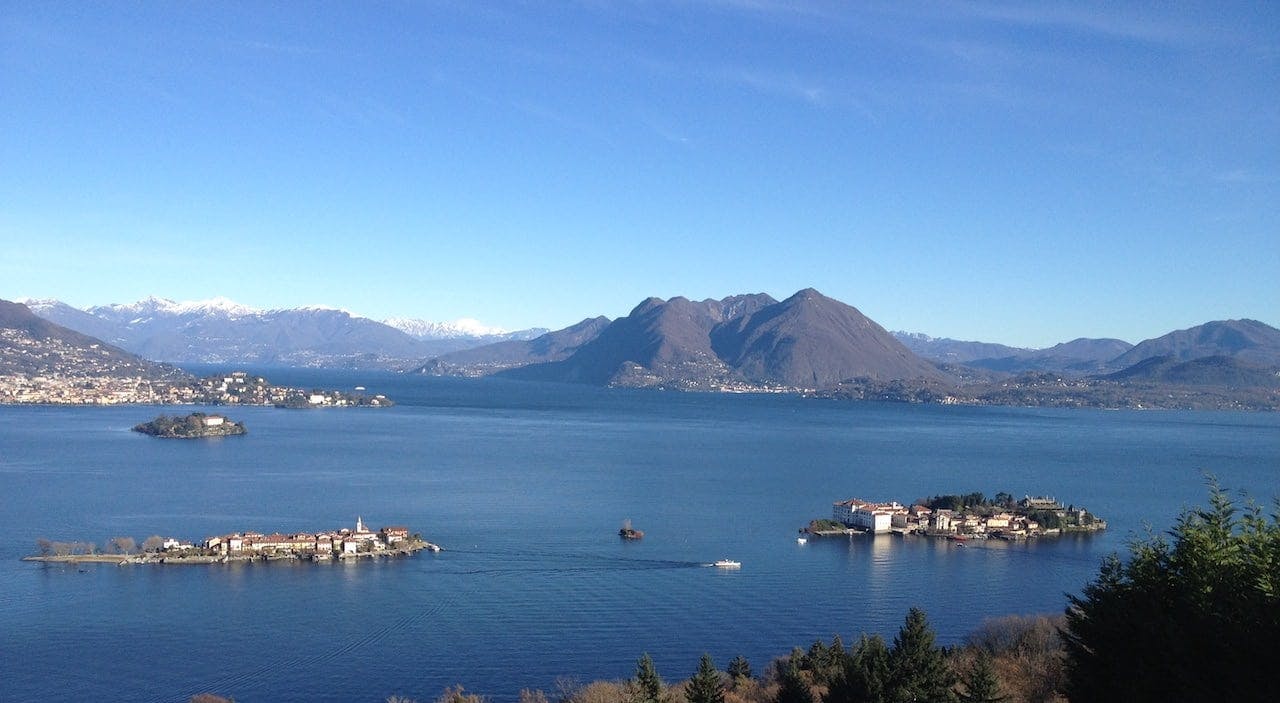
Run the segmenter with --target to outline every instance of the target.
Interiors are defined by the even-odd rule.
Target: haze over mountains
[[[341,309],[314,307],[272,310],[258,310],[224,298],[193,302],[179,302],[153,297],[132,303],[95,306],[81,310],[56,300],[25,300],[33,312],[51,321],[102,340],[149,359],[177,363],[238,363],[268,365],[402,369],[419,365],[425,359],[447,352],[505,340],[533,338],[545,330],[509,332],[486,327],[469,319],[448,324],[395,318],[396,326],[361,317]]]

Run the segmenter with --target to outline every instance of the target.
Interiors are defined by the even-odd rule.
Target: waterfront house
[[[391,545],[408,539],[409,535],[408,527],[400,526],[381,527],[380,532],[382,539],[386,544]]]
[[[900,513],[905,514],[905,508],[896,502],[882,503],[875,503],[854,499],[840,501],[833,504],[833,519],[847,526],[861,529],[875,533],[890,532],[894,515]]]

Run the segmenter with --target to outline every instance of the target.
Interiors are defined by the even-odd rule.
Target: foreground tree
[[[941,649],[935,645],[935,635],[928,623],[923,609],[912,607],[889,652],[890,701],[930,701],[935,703],[954,701],[955,695],[952,688],[956,682],[956,677],[949,666]]]
[[[709,654],[704,654],[701,658],[699,667],[686,686],[685,693],[688,703],[724,703],[724,693],[720,673],[716,668]]]
[[[1280,699],[1280,681],[1275,678],[1273,644],[1280,640],[1280,502],[1268,521],[1256,505],[1249,505],[1242,518],[1232,500],[1211,480],[1209,508],[1184,511],[1166,538],[1157,536],[1134,542],[1127,563],[1114,556],[1104,561],[1097,579],[1085,587],[1081,596],[1070,596],[1063,636],[1068,655],[1068,694],[1073,703],[1120,700],[1203,700],[1270,701]]]
[[[887,688],[890,676],[889,651],[883,639],[878,634],[868,637],[864,635],[845,659],[841,674],[833,681],[825,698],[826,703],[881,703],[888,700]]]
[[[743,655],[738,655],[729,662],[727,672],[731,678],[735,680],[752,678],[752,670],[749,662]]]
[[[796,657],[793,656],[784,666],[781,672],[778,688],[775,699],[775,703],[815,703],[811,687],[804,677]]]
[[[1009,698],[1002,694],[990,654],[980,649],[974,661],[961,680],[964,691],[959,697],[961,703],[1001,703]]]
[[[661,703],[663,684],[655,669],[652,659],[648,653],[644,653],[637,663],[636,674],[632,682],[634,691],[633,703]]]

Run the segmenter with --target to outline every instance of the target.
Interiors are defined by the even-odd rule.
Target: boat
[[[626,519],[618,533],[621,538],[628,540],[636,540],[644,538],[644,532],[633,528],[630,519]]]
[[[741,562],[731,560],[726,558],[717,561],[713,563],[713,566],[721,568],[741,568]]]
[[[797,543],[801,545],[803,545],[807,543],[807,538],[802,536],[801,537],[797,537]]]

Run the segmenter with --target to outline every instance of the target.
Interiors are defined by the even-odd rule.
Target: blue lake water
[[[625,678],[646,650],[667,679],[688,677],[705,651],[721,665],[740,653],[757,666],[817,638],[895,632],[909,606],[923,606],[944,643],[958,642],[987,616],[1056,611],[1096,573],[1099,560],[1147,529],[1164,530],[1184,506],[1204,504],[1204,471],[1266,502],[1280,493],[1280,416],[1273,414],[1067,411],[832,402],[788,397],[654,393],[523,383],[275,370],[272,381],[309,386],[368,386],[401,402],[394,409],[301,411],[247,408],[227,412],[250,428],[246,437],[190,442],[157,440],[128,431],[133,424],[174,408],[0,407],[0,694],[0,700],[181,700],[212,690],[243,702],[303,700],[381,701],[393,693],[428,701],[457,682],[500,701],[513,700],[522,687],[553,689],[557,678]],[[172,567],[63,566],[20,562],[39,538],[104,542],[115,535],[195,538],[236,530],[305,531],[353,524],[358,514],[373,525],[404,524],[447,548],[442,554],[360,564],[286,563]],[[924,538],[883,537],[796,542],[796,530],[812,518],[829,516],[832,501],[850,497],[907,501],[926,495],[975,491],[1054,495],[1106,517],[1112,528],[1104,534],[1022,544],[978,543],[964,549]],[[624,543],[615,534],[625,517],[647,533],[641,542]],[[724,556],[744,563],[733,572],[703,566]]]

